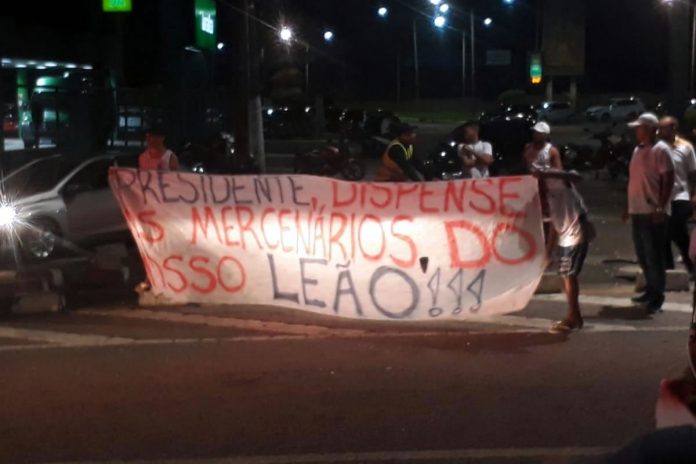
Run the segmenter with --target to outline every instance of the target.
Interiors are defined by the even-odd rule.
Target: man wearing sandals
[[[558,169],[550,168],[533,171],[533,175],[540,180],[541,197],[546,203],[550,220],[549,236],[547,242],[547,254],[558,267],[558,272],[561,277],[568,304],[567,316],[561,321],[554,323],[550,329],[550,333],[569,333],[582,328],[584,323],[579,304],[579,285],[578,278],[587,255],[589,243],[593,238],[593,229],[587,219],[587,210],[582,198],[575,188],[575,184],[581,181],[582,177],[574,171],[568,172]]]

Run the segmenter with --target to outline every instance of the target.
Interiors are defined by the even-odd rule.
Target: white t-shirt
[[[689,184],[688,180],[690,174],[696,172],[696,155],[693,146],[687,141],[677,137],[673,146],[670,146],[670,154],[674,165],[675,179],[675,183],[672,198],[673,201],[690,201],[690,197]]]
[[[658,207],[664,207],[660,203],[660,177],[674,170],[674,166],[670,154],[670,150],[668,145],[661,141],[653,145],[641,145],[636,147],[631,160],[629,170],[628,199],[628,214],[650,214],[655,213]],[[670,209],[668,203],[664,208],[669,215]]]
[[[551,157],[551,148],[554,146],[550,143],[546,143],[541,149],[537,149],[531,142],[527,147],[524,155],[531,168],[538,170],[544,170],[552,168]]]
[[[549,216],[551,223],[558,235],[558,247],[573,247],[582,243],[584,239],[582,229],[581,216],[586,215],[587,211],[583,200],[577,191],[574,186],[568,184],[564,181],[559,179],[545,179],[546,190],[546,196],[549,207]]]
[[[493,156],[492,144],[480,140],[474,144],[462,144],[461,147],[480,155],[486,155]],[[490,177],[488,166],[478,161],[475,166],[465,169],[468,173],[467,178],[478,179]]]

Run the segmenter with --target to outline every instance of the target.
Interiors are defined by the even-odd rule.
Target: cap
[[[532,130],[535,132],[542,133],[540,134],[550,135],[551,131],[550,127],[547,123],[542,121],[543,122],[539,122],[533,126]]]
[[[394,132],[398,135],[415,132],[414,131],[418,128],[416,127],[406,123],[397,123],[394,128]]]
[[[656,127],[659,125],[659,121],[656,115],[652,113],[647,112],[640,115],[636,120],[629,123],[628,126],[633,127],[643,126]]]

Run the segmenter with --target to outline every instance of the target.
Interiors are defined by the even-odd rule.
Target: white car
[[[548,122],[553,124],[569,122],[575,115],[575,111],[572,105],[568,102],[546,101],[535,108],[538,116],[538,120]]]
[[[137,157],[126,155],[115,154],[98,156],[87,160],[72,160],[61,155],[53,155],[30,162],[8,175],[0,184],[3,193],[2,210],[2,228],[11,228],[19,239],[24,256],[30,259],[44,259],[52,256],[57,248],[70,248],[114,241],[125,241],[129,239],[129,231],[121,210],[108,184],[108,171],[111,166],[137,167]],[[7,240],[3,240],[3,247],[14,244]]]
[[[585,113],[587,119],[591,121],[597,121],[608,122],[610,121],[621,122],[633,120],[646,110],[645,106],[639,98],[632,97],[626,98],[615,98],[611,99],[608,105],[598,106],[594,106],[587,109]]]

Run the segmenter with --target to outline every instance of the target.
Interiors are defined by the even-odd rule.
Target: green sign
[[[196,24],[195,28],[196,44],[200,49],[212,49],[216,47],[217,43],[217,34],[216,5],[215,0],[195,0],[195,18]]]
[[[532,54],[530,62],[530,79],[533,84],[541,84],[543,77],[543,70],[541,56],[540,54]]]
[[[132,0],[103,0],[102,3],[103,7],[103,11],[112,13],[115,12],[132,12]]]

